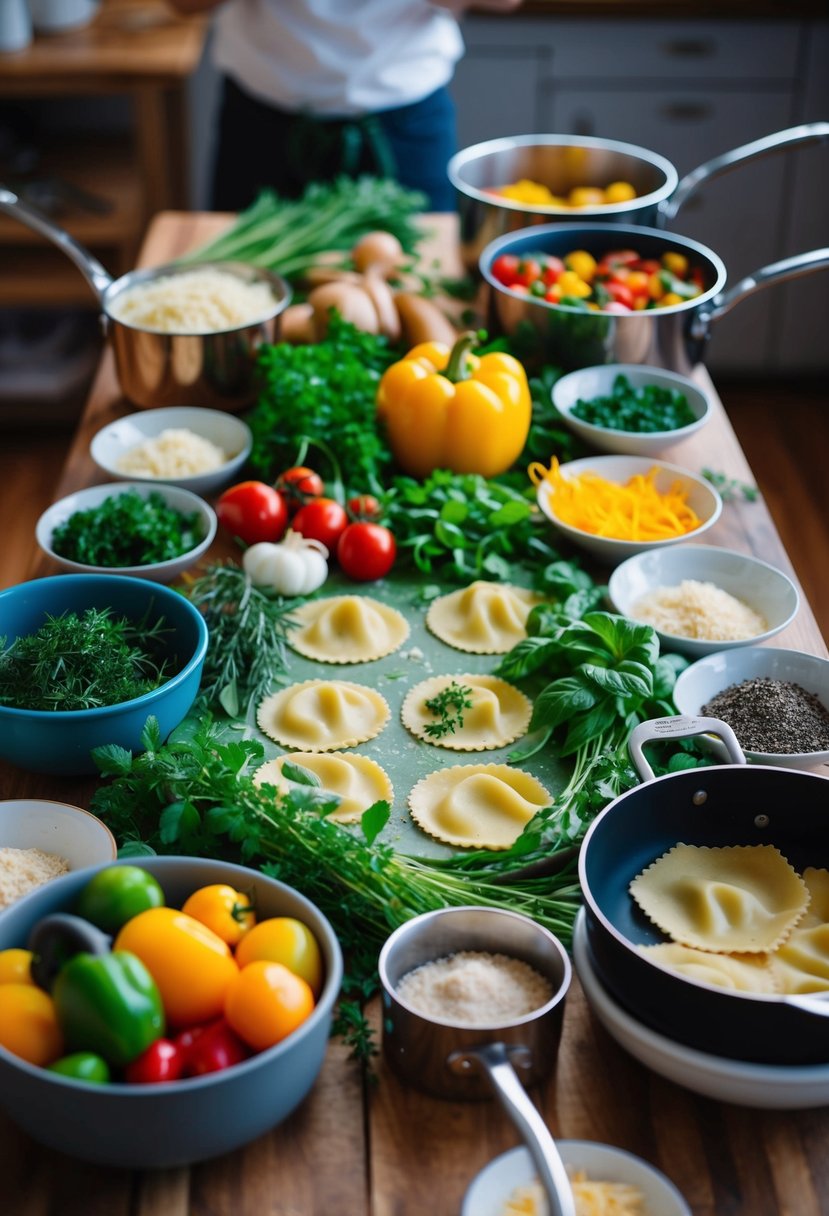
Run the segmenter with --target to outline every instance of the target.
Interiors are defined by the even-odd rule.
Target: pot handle
[[[576,1216],[575,1202],[571,1184],[556,1144],[541,1116],[519,1080],[508,1056],[527,1049],[519,1047],[507,1047],[503,1042],[494,1042],[479,1047],[466,1049],[450,1058],[452,1069],[465,1069],[476,1066],[485,1071],[496,1096],[524,1140],[532,1158],[548,1202],[549,1216]]]
[[[655,773],[644,755],[644,745],[655,740],[690,738],[705,734],[713,737],[710,741],[719,758],[726,762],[745,765],[746,759],[734,732],[728,724],[716,718],[683,716],[650,719],[635,726],[628,739],[628,749],[631,760],[643,782],[655,780]]]
[[[43,213],[23,200],[13,191],[0,185],[0,212],[4,212],[24,225],[44,236],[64,252],[74,263],[84,276],[101,304],[103,294],[113,280],[109,274],[97,259],[67,232],[56,225]]]
[[[702,304],[693,317],[690,327],[690,337],[695,340],[704,340],[708,335],[709,327],[743,298],[773,283],[799,277],[829,267],[829,246],[787,258],[762,268],[743,278],[732,287],[714,297],[708,306]]]
[[[825,1018],[829,1017],[829,1000],[818,995],[802,994],[787,995],[781,999],[787,1004],[793,1006],[806,1013]]]
[[[681,179],[673,193],[659,204],[658,211],[659,225],[664,226],[671,221],[692,192],[704,181],[728,171],[746,161],[758,158],[775,151],[784,150],[794,145],[823,141],[829,139],[829,122],[814,122],[801,125],[768,135],[720,155],[699,166]]]

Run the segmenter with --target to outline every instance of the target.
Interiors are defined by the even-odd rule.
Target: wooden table
[[[316,1086],[302,1107],[281,1127],[232,1155],[187,1169],[137,1173],[87,1166],[40,1147],[0,1116],[0,1212],[5,1216],[209,1216],[457,1216],[462,1196],[472,1176],[492,1158],[516,1143],[516,1135],[496,1103],[466,1104],[439,1102],[402,1087],[379,1061],[374,1080],[366,1077],[333,1040]],[[609,1142],[643,1156],[667,1173],[685,1195],[695,1216],[821,1216],[829,1211],[829,1110],[757,1111],[703,1099],[651,1073],[623,1052],[591,1016],[577,980],[569,994],[557,1074],[536,1098],[554,1135]],[[54,497],[99,479],[88,453],[89,438],[105,423],[131,410],[118,393],[112,361],[106,353]],[[706,540],[754,554],[792,572],[764,504],[729,503]],[[718,399],[709,427],[667,457],[695,469],[712,462],[733,477],[749,481],[750,472]],[[142,264],[159,264],[207,238],[226,222],[222,217],[168,213],[157,217],[145,242]],[[21,772],[0,764],[0,785],[4,796],[52,796],[85,805],[92,789],[88,779],[62,779]],[[774,643],[827,655],[809,606],[804,603],[794,623]],[[451,272],[455,237],[454,219],[429,216],[434,249]],[[19,578],[52,572],[32,546],[31,559]]]

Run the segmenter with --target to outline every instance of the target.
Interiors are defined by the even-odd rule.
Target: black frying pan
[[[735,763],[680,772],[649,781],[614,800],[592,823],[580,852],[579,875],[584,897],[588,943],[597,975],[612,994],[636,1018],[664,1034],[697,1049],[737,1059],[784,1065],[829,1063],[829,997],[756,995],[718,988],[687,979],[649,961],[635,947],[666,940],[659,930],[641,913],[628,891],[629,883],[641,870],[678,843],[713,846],[774,844],[800,873],[806,866],[829,867],[829,780],[816,774],[763,766],[747,766],[729,726],[711,719],[668,718],[642,724],[631,734],[631,754],[643,777],[651,771],[641,753],[644,741],[714,732],[725,742]]]

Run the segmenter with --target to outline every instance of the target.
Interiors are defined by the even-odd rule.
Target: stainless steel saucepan
[[[122,294],[138,285],[193,271],[194,266],[171,264],[143,270],[135,270],[114,279],[89,251],[34,207],[22,201],[16,193],[0,186],[0,210],[49,239],[71,259],[86,279],[99,301],[105,331],[113,348],[119,384],[126,398],[143,409],[173,406],[199,406],[235,411],[249,403],[255,391],[255,362],[258,346],[277,340],[280,315],[291,301],[291,287],[279,276],[259,267],[233,262],[200,263],[201,268],[219,269],[249,283],[266,283],[271,289],[274,307],[268,315],[252,323],[225,330],[203,333],[169,333],[139,327],[117,318],[117,303]]]

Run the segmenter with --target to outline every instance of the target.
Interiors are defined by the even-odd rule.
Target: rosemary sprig
[[[432,739],[440,739],[463,727],[465,711],[472,708],[472,689],[466,685],[460,684],[453,679],[447,686],[442,689],[433,697],[425,700],[425,705],[439,720],[427,724],[423,732]]]

